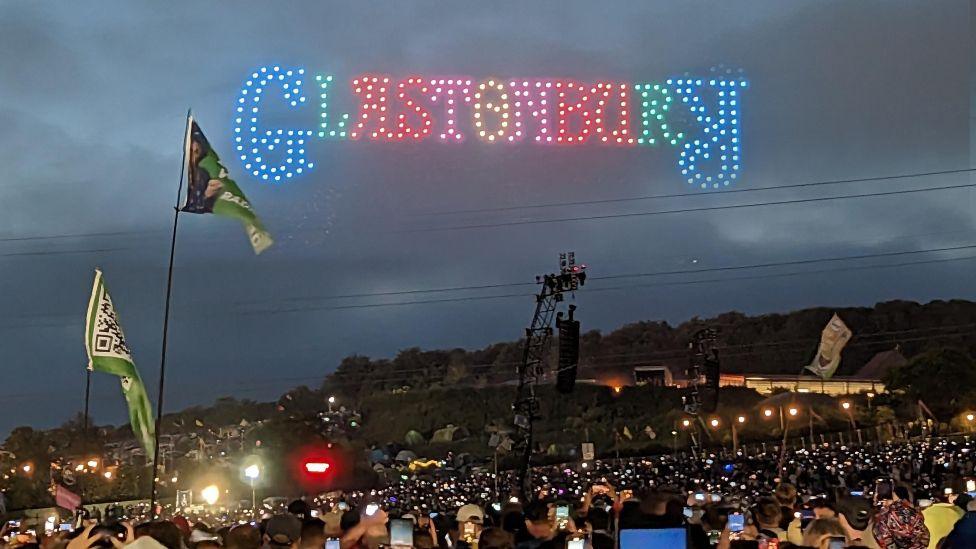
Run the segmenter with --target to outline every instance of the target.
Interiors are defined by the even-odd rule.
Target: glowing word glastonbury
[[[368,73],[350,80],[348,90],[359,106],[354,114],[336,114],[328,109],[337,86],[334,75],[307,76],[303,67],[264,66],[248,75],[237,99],[233,140],[243,166],[257,178],[274,182],[290,181],[314,169],[315,165],[306,155],[306,148],[313,139],[385,142],[415,142],[430,140],[451,144],[463,142],[470,136],[490,146],[529,144],[571,147],[586,146],[643,147],[661,145],[677,147],[677,168],[690,185],[703,189],[728,187],[740,173],[739,93],[748,83],[741,79],[677,77],[658,82],[582,81],[571,79],[527,78],[488,78],[411,76],[400,78]],[[262,100],[279,100],[286,109],[318,108],[315,125],[300,127],[273,127],[262,116]]]

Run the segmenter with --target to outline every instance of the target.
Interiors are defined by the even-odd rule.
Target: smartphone
[[[703,493],[695,493],[694,495],[694,499],[699,502],[704,502],[705,500],[705,494]]]
[[[892,499],[893,485],[891,480],[879,479],[876,484],[875,491],[875,496],[877,500],[887,500]]]
[[[732,513],[728,515],[728,525],[730,532],[737,533],[741,532],[744,528],[745,523],[743,513]]]
[[[683,513],[686,518],[692,518],[694,514],[694,510],[690,507],[685,506],[683,510]]]
[[[436,512],[432,512],[428,515],[430,519],[433,519],[437,517],[440,514]]]
[[[864,493],[863,491],[853,491],[853,490],[849,492],[849,495],[853,497],[862,497]]]
[[[830,536],[828,544],[828,549],[844,549],[847,545],[847,539],[843,536]]]
[[[349,508],[348,502],[342,501],[338,503],[338,509],[342,511],[347,511]]]
[[[496,513],[501,511],[501,504],[499,503],[494,503],[493,502],[492,507]]]
[[[374,516],[379,509],[379,506],[375,504],[368,504],[365,509],[365,515],[368,516]]]
[[[409,547],[413,547],[413,526],[410,520],[395,519],[390,521],[390,545],[394,547],[401,547],[399,546]]]
[[[324,549],[341,549],[341,541],[337,538],[328,538],[324,544]]]
[[[73,525],[70,523],[61,523],[59,526],[59,531],[69,531],[73,530]]]
[[[567,541],[566,549],[585,549],[585,538],[577,538],[575,539],[571,539]]]

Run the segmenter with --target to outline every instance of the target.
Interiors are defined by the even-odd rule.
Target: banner
[[[838,315],[834,314],[829,322],[822,332],[822,336],[817,355],[806,368],[823,379],[829,379],[836,371],[840,364],[842,350],[853,334]]]
[[[127,344],[113,303],[104,283],[102,272],[96,269],[94,282],[86,319],[86,348],[89,360],[88,370],[119,376],[124,397],[128,405],[130,421],[133,432],[145,451],[148,459],[154,460],[154,425],[151,406],[146,391]]]
[[[81,497],[61,485],[57,485],[55,489],[55,501],[57,506],[74,512],[81,504]]]
[[[255,254],[259,254],[270,246],[273,241],[256,214],[251,204],[239,187],[229,176],[227,171],[200,128],[191,117],[189,121],[189,134],[187,138],[187,193],[185,201],[180,210],[189,213],[212,213],[217,215],[236,219],[244,225]]]

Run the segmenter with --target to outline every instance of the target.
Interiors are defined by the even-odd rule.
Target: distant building
[[[908,363],[898,347],[894,349],[878,353],[853,376],[835,376],[825,381],[810,374],[800,375],[740,374],[722,373],[720,377],[720,386],[733,386],[750,388],[764,394],[769,394],[777,390],[784,390],[839,395],[872,392],[878,394],[886,389],[881,379],[890,370]],[[645,365],[632,368],[634,385],[651,385],[683,388],[688,385],[684,368],[667,365]]]
[[[633,374],[634,384],[638,386],[649,385],[661,387],[667,387],[674,386],[674,378],[669,368],[665,365],[649,365],[647,366],[638,366],[633,368]]]

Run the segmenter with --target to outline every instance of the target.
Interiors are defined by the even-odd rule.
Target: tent
[[[405,444],[412,446],[419,445],[425,443],[425,439],[422,434],[415,430],[411,430],[406,433],[404,440]]]
[[[401,450],[396,456],[395,461],[404,463],[408,463],[413,460],[417,459],[417,455],[413,452],[408,450]]]

